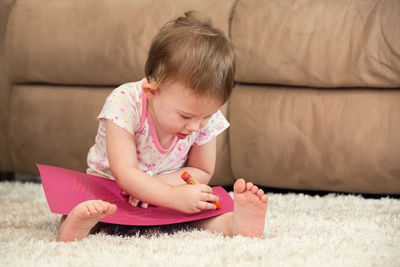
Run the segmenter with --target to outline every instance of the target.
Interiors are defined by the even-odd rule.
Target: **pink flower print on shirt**
[[[201,141],[201,140],[206,139],[209,134],[210,134],[210,130],[208,128],[206,129],[205,129],[199,132],[198,141],[202,142]]]
[[[210,130],[209,129],[205,129],[205,130],[199,132],[199,135],[203,137],[209,135],[210,134]]]
[[[155,165],[154,163],[149,164],[145,163],[143,164],[146,166],[147,170],[145,171],[151,171],[152,169],[153,167],[154,169]]]
[[[139,129],[136,133],[136,135],[145,135],[145,129],[141,128],[143,129]]]
[[[223,122],[219,122],[216,126],[216,129],[219,130],[223,129],[224,127],[224,123]]]
[[[121,94],[125,94],[125,91],[121,91]]]
[[[185,150],[187,147],[187,143],[183,143],[178,146],[178,150],[181,151]]]
[[[185,143],[181,143],[178,147],[177,151],[175,153],[176,157],[180,157],[182,154],[186,153],[187,144]]]

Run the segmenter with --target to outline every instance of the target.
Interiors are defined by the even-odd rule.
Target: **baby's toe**
[[[261,189],[260,188],[257,192],[257,196],[262,197],[264,195],[264,191]]]
[[[82,208],[81,213],[84,217],[90,216],[91,214],[90,210],[88,206],[86,206]]]
[[[258,187],[254,185],[251,189],[251,192],[254,194],[256,194],[258,190]]]
[[[246,186],[247,190],[251,190],[253,188],[254,184],[250,182],[247,182]]]
[[[117,209],[117,205],[109,203],[109,205],[107,211],[109,213],[114,213]]]
[[[267,202],[268,198],[268,196],[267,195],[263,195],[261,198],[261,201],[265,203]]]
[[[108,203],[103,202],[102,205],[103,211],[109,210],[108,209],[110,206],[110,204]]]
[[[87,202],[87,208],[88,208],[91,215],[94,215],[98,213],[95,205],[93,202],[89,202],[88,204]]]
[[[95,208],[97,212],[98,213],[102,213],[104,210],[102,201],[96,201],[94,204]]]
[[[246,183],[244,179],[243,178],[239,178],[234,184],[234,193],[239,193],[239,194],[244,192],[246,189]]]

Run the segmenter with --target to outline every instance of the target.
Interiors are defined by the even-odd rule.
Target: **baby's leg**
[[[234,211],[232,212],[223,214],[219,216],[193,222],[191,224],[196,227],[222,233],[227,236],[239,235],[253,237],[261,237],[264,230],[265,218],[267,206],[267,197],[261,189],[249,182],[247,183],[242,179],[238,179],[234,185]]]
[[[81,203],[74,208],[67,216],[63,216],[60,222],[59,229],[59,236],[58,241],[66,242],[70,241],[79,240],[85,238],[89,233],[92,228],[97,224],[99,220],[106,216],[113,214],[117,210],[117,206],[113,204],[99,200],[90,200]]]

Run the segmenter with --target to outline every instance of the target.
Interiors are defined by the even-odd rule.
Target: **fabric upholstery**
[[[236,80],[239,82],[321,87],[400,87],[400,26],[400,0],[334,0],[293,0],[273,1],[246,0],[238,2],[232,22],[231,37],[236,47],[237,59],[237,71]]]
[[[73,87],[36,85],[17,85],[12,88],[12,93],[10,129],[10,141],[14,168],[17,173],[37,173],[36,163],[53,165],[85,172],[87,167],[86,156],[90,147],[94,144],[98,123],[96,118],[112,88]]]
[[[201,11],[212,18],[214,25],[227,32],[231,8],[234,0],[226,1],[222,6],[217,0],[197,1],[174,1],[174,5],[167,2],[140,0],[135,1],[127,0],[93,0],[77,1],[17,0],[9,19],[6,43],[11,79],[17,83],[37,82],[44,83],[84,85],[116,85],[128,82],[140,80],[144,77],[144,64],[151,41],[162,25],[191,9]]]
[[[299,88],[248,86],[243,85],[236,88],[231,99],[229,114],[231,123],[230,136],[232,169],[235,177],[246,176],[255,182],[266,186],[301,189],[328,190],[373,193],[397,193],[400,187],[400,90],[361,90],[357,89],[341,90],[328,90]]]
[[[7,27],[7,23],[8,19],[14,0],[3,0],[0,4],[0,171],[5,172],[13,172],[12,162],[10,156],[8,133],[9,108],[10,90],[10,82],[7,75],[6,64],[5,51],[5,34]]]

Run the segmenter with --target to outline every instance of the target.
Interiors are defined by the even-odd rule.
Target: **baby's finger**
[[[137,199],[132,196],[129,197],[129,202],[132,206],[137,207],[138,203],[139,203],[139,199]]]
[[[217,202],[219,199],[219,197],[211,193],[204,193],[204,194],[201,200],[204,201]]]
[[[128,194],[124,189],[123,191],[122,189],[121,194],[125,196],[129,196],[129,192]]]
[[[205,184],[202,184],[198,186],[200,187],[202,192],[211,193],[212,193],[212,188],[209,186]]]
[[[216,195],[212,194],[208,194],[208,200],[206,201],[217,202],[219,201],[219,197]]]
[[[142,202],[141,207],[143,208],[147,208],[148,207],[148,203]]]
[[[207,202],[202,201],[199,208],[202,210],[212,210],[217,208],[215,204]]]

